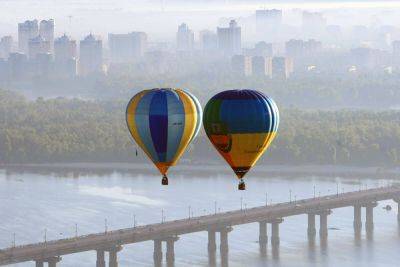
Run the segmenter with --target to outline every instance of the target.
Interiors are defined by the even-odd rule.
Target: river
[[[14,237],[17,245],[43,241],[45,237],[49,240],[75,236],[76,229],[79,235],[104,231],[133,226],[135,217],[137,225],[160,222],[163,213],[166,221],[187,217],[190,208],[194,216],[229,210],[265,205],[266,197],[269,204],[288,201],[291,195],[292,200],[312,197],[314,193],[318,195],[334,194],[338,191],[350,191],[386,185],[394,181],[372,177],[358,178],[324,177],[308,175],[298,176],[280,176],[268,177],[255,172],[248,175],[246,191],[237,191],[237,182],[232,176],[222,172],[218,175],[209,173],[201,175],[175,172],[170,178],[170,186],[160,186],[160,177],[154,173],[111,172],[99,174],[94,172],[69,174],[53,172],[13,172],[0,169],[0,248],[11,247]],[[310,246],[307,240],[307,219],[305,215],[286,218],[280,226],[281,241],[278,255],[273,256],[269,247],[266,257],[260,256],[258,241],[258,224],[236,226],[229,236],[229,266],[282,266],[286,267],[325,266],[357,267],[364,266],[399,266],[400,232],[397,221],[397,205],[391,201],[380,202],[374,213],[375,225],[373,239],[367,239],[364,232],[359,241],[354,238],[353,223],[353,208],[335,209],[328,219],[329,233],[327,246],[321,247],[317,239],[315,246]],[[208,266],[207,243],[207,232],[182,235],[175,247],[176,259],[176,266]],[[125,246],[118,255],[120,266],[153,266],[153,242],[144,242]],[[96,259],[94,251],[63,256],[59,266],[94,266]],[[33,266],[31,262],[12,265],[15,266]],[[382,208],[389,203],[393,208],[390,212]],[[365,213],[363,209],[363,220],[365,223]]]

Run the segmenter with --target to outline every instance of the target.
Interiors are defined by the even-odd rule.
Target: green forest
[[[31,101],[13,92],[0,90],[0,163],[42,163],[65,162],[134,162],[146,160],[141,150],[136,156],[136,146],[130,136],[125,124],[125,108],[127,101],[93,101],[59,98],[46,100],[42,98]],[[280,108],[281,122],[277,137],[261,161],[276,164],[328,164],[370,166],[397,166],[400,162],[400,111],[384,111],[380,112],[356,110],[324,111],[310,111],[291,108]],[[207,163],[220,162],[220,158],[202,131],[185,154],[183,159]]]

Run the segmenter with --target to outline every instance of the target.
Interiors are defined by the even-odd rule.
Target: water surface
[[[162,188],[159,175],[113,173],[105,175],[83,174],[67,177],[56,174],[18,173],[10,173],[2,170],[0,176],[0,248],[12,246],[14,232],[16,237],[16,245],[44,241],[45,231],[47,240],[75,236],[76,227],[79,235],[104,231],[106,226],[108,230],[131,227],[135,216],[138,225],[160,222],[163,213],[167,221],[187,217],[190,209],[194,216],[216,212],[238,209],[264,205],[267,197],[269,204],[288,201],[291,193],[292,200],[312,197],[315,189],[315,195],[333,194],[337,191],[350,191],[386,185],[392,181],[372,177],[363,179],[351,178],[326,178],[313,176],[285,177],[265,177],[252,173],[249,177],[246,191],[242,192],[237,191],[237,182],[229,175],[183,175],[177,174],[170,178],[170,185]],[[287,267],[324,266],[358,267],[363,266],[399,266],[400,233],[397,221],[397,205],[391,201],[383,201],[375,210],[375,229],[372,241],[368,240],[363,232],[360,241],[355,240],[353,230],[353,208],[335,209],[328,219],[329,235],[327,246],[321,246],[317,237],[315,246],[310,246],[307,240],[307,219],[305,215],[286,218],[280,227],[281,239],[279,254],[272,255],[271,248],[268,248],[267,257],[260,256],[258,241],[258,224],[236,226],[229,236],[229,266],[283,266]],[[182,236],[176,244],[176,266],[208,266],[207,245],[207,232],[201,232]],[[152,266],[153,242],[144,242],[125,246],[119,254],[120,266]],[[94,266],[96,259],[94,251],[64,256],[59,266]],[[389,212],[381,208],[388,204],[394,208]],[[32,262],[12,266],[32,266]],[[366,213],[363,209],[363,222]]]

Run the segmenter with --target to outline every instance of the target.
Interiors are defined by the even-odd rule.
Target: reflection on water
[[[43,241],[45,230],[48,240],[74,236],[77,229],[79,235],[115,229],[132,227],[135,223],[139,225],[160,222],[163,215],[168,220],[188,217],[189,212],[195,216],[236,209],[265,205],[265,198],[274,203],[288,201],[290,197],[289,190],[298,199],[313,197],[315,187],[316,194],[333,194],[339,191],[349,191],[385,185],[390,181],[372,178],[366,179],[344,179],[338,178],[324,179],[314,176],[284,176],[263,178],[267,175],[250,174],[247,183],[247,191],[241,192],[236,190],[236,180],[230,175],[221,174],[213,175],[208,173],[202,176],[176,173],[171,177],[169,187],[160,187],[160,176],[143,172],[143,174],[113,173],[104,174],[88,173],[65,177],[56,173],[47,174],[29,172],[7,173],[3,170],[0,174],[0,216],[2,220],[0,227],[0,248],[12,245],[14,232],[17,244]],[[259,245],[259,224],[252,224],[235,226],[233,231],[228,234],[229,252],[220,253],[220,238],[217,234],[217,251],[209,257],[207,232],[200,232],[181,236],[175,244],[175,266],[283,266],[287,267],[326,266],[397,266],[400,259],[398,252],[400,245],[400,228],[397,222],[397,206],[391,201],[386,201],[379,204],[374,210],[374,231],[365,231],[365,208],[362,213],[363,227],[361,231],[354,231],[353,222],[353,208],[335,209],[328,217],[329,234],[327,239],[319,239],[317,222],[317,237],[308,239],[307,228],[307,216],[303,215],[285,218],[284,222],[280,224],[280,246],[271,246],[271,229],[269,224],[267,230],[269,243],[264,246]],[[118,254],[120,266],[153,266],[153,242],[144,242],[125,246]],[[94,266],[97,256],[93,251],[64,256],[60,266]],[[382,206],[388,204],[395,208],[390,211],[383,210]],[[13,266],[32,266],[31,262]]]

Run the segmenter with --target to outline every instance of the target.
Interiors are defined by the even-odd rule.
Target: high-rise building
[[[9,74],[8,63],[4,58],[0,58],[0,80],[7,80],[9,78]]]
[[[8,60],[8,63],[10,79],[21,79],[25,78],[28,74],[29,70],[28,69],[28,60],[26,55],[22,53],[10,53]]]
[[[42,20],[40,23],[39,34],[44,40],[49,42],[50,46],[50,51],[53,52],[54,48],[54,20],[52,19],[48,19],[50,20]]]
[[[202,49],[208,51],[213,50],[217,50],[218,46],[218,41],[216,33],[213,32],[208,30],[205,30],[200,32],[200,40]]]
[[[221,28],[219,27],[217,28],[218,44],[218,48],[226,55],[242,54],[241,53],[241,27],[238,26],[236,21],[235,20],[231,20],[229,24],[229,27],[225,28]]]
[[[32,59],[36,58],[37,54],[46,54],[51,52],[51,49],[50,42],[45,40],[41,35],[37,36],[37,37],[30,39],[28,44],[29,58]]]
[[[392,42],[392,49],[393,57],[397,57],[400,58],[400,40],[396,40]]]
[[[309,39],[309,40],[304,42],[304,54],[309,55],[314,55],[322,50],[322,44],[321,42],[314,39]]]
[[[54,44],[54,52],[55,60],[58,61],[65,61],[73,58],[77,58],[77,45],[75,40],[71,40],[68,36],[64,34],[64,35],[60,37],[55,39]]]
[[[400,40],[396,40],[392,42],[392,63],[393,71],[395,72],[399,72],[400,70]]]
[[[293,73],[293,61],[291,58],[283,57],[273,57],[272,60],[272,77],[283,79],[286,79],[290,77],[291,73]]]
[[[63,77],[74,77],[77,73],[77,46],[75,40],[71,40],[68,36],[64,34],[64,35],[56,39],[54,43],[55,63],[54,61],[55,67],[55,75]]]
[[[272,57],[273,53],[272,43],[267,43],[263,41],[255,44],[254,48],[244,48],[242,51],[244,55],[253,56]]]
[[[103,60],[102,41],[94,36],[95,35],[90,34],[80,41],[80,48],[79,71],[79,75],[87,75],[93,73],[103,73]]]
[[[373,49],[365,47],[359,47],[350,50],[350,56],[351,64],[355,67],[357,72],[367,72],[372,70],[375,68],[377,60],[375,51]]]
[[[271,78],[272,76],[272,58],[270,57],[259,56],[256,56],[252,57],[252,74],[258,76],[267,76]]]
[[[232,58],[231,65],[232,63],[232,69],[234,73],[241,75],[247,76],[251,76],[252,74],[252,60],[251,56],[238,55],[234,55]]]
[[[177,49],[179,51],[189,51],[193,50],[194,42],[194,34],[192,30],[190,30],[186,23],[182,23],[178,28],[177,35],[176,33]]]
[[[304,55],[304,44],[303,40],[301,40],[291,39],[285,43],[285,52],[286,56],[293,57],[293,58],[300,57]]]
[[[308,41],[298,40],[292,39],[288,41],[287,41],[285,45],[286,56],[288,56],[294,58],[313,55],[321,51],[322,47],[322,43],[313,39],[309,39]]]
[[[126,34],[108,34],[108,41],[110,52],[110,58],[111,62],[116,63],[123,63],[132,62],[144,56],[147,46],[147,37],[146,33],[142,32],[133,32]]]
[[[35,58],[35,59],[30,62],[34,65],[33,66],[32,71],[34,76],[37,76],[43,78],[48,78],[52,74],[54,70],[53,65],[53,58],[52,54],[48,53],[38,53]]]
[[[10,53],[12,48],[13,40],[12,36],[5,36],[1,38],[0,43],[0,58],[5,59],[7,59]]]
[[[261,33],[262,34],[278,28],[282,25],[282,10],[274,9],[270,9],[272,10],[256,10],[256,27],[257,33]]]
[[[38,22],[37,20],[33,20],[31,21],[27,20],[27,21],[18,24],[18,44],[19,52],[24,53],[28,56],[29,48],[29,40],[34,38],[38,36],[39,32],[38,26]]]

